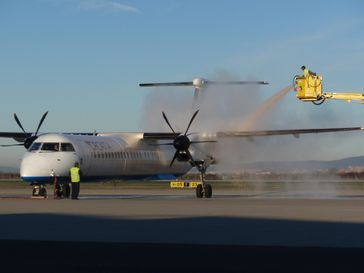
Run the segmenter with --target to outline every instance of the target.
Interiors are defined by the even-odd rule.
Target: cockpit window
[[[41,145],[42,144],[38,142],[34,142],[29,149],[30,153],[32,151],[38,151]]]
[[[61,151],[68,152],[73,152],[75,151],[73,145],[70,143],[61,143]]]
[[[59,143],[43,143],[41,150],[44,151],[49,151],[58,152],[59,150]]]

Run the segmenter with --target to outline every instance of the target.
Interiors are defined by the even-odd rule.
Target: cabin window
[[[75,150],[72,144],[70,143],[61,143],[61,151],[68,152],[74,152]]]
[[[42,147],[41,148],[42,151],[47,151],[58,152],[59,150],[59,143],[50,142],[48,143],[43,143]]]
[[[42,144],[38,142],[34,142],[29,149],[29,151],[38,151],[41,145]]]

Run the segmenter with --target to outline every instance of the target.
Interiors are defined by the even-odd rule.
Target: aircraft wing
[[[34,135],[34,133],[32,132],[27,133],[19,132],[0,132],[0,138],[11,138],[18,142],[23,142],[28,138]],[[62,134],[82,135],[94,135],[97,133],[70,133],[66,132]]]
[[[300,129],[278,130],[270,130],[248,131],[242,131],[218,132],[216,133],[216,137],[220,138],[225,137],[245,137],[249,138],[261,136],[266,136],[289,135],[293,135],[294,137],[298,137],[302,134],[325,133],[335,132],[352,131],[364,130],[364,128],[362,127],[345,127],[341,128],[327,128],[305,129]]]
[[[20,142],[24,142],[26,138],[30,137],[31,135],[31,133],[15,132],[0,132],[0,138],[13,138],[15,141]]]
[[[152,133],[143,133],[143,140],[172,140],[176,138],[180,133],[173,133],[159,132],[156,132]]]
[[[302,134],[327,133],[334,132],[357,131],[364,130],[364,127],[343,127],[341,128],[325,128],[303,129],[299,129],[277,130],[268,130],[246,131],[229,131],[219,132],[210,134],[198,133],[192,135],[198,135],[198,139],[209,139],[209,140],[221,138],[229,138],[234,137],[245,138],[249,138],[265,136],[291,135],[295,137],[299,137]],[[143,133],[143,140],[172,140],[181,133],[175,133],[156,132],[152,133]]]
[[[237,137],[242,138],[251,138],[261,136],[293,135],[294,137],[298,137],[302,134],[325,133],[336,132],[351,131],[355,131],[364,130],[364,127],[345,127],[341,128],[327,128],[305,129],[274,130],[243,131],[227,131],[214,133],[210,134],[200,133],[193,133],[193,135],[197,135],[198,139],[209,139]],[[174,133],[162,132],[144,132],[143,135],[143,140],[172,140],[182,133],[178,132]],[[12,132],[0,132],[0,138],[12,138],[18,142],[23,142],[32,135],[32,133]],[[94,135],[94,133],[66,133],[66,134],[89,135]]]

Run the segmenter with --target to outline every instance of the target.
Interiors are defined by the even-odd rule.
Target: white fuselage
[[[45,134],[38,137],[33,144],[25,154],[21,162],[20,173],[22,179],[34,183],[48,182],[53,180],[52,173],[60,180],[68,180],[70,168],[77,162],[80,164],[82,175],[84,180],[100,180],[113,178],[126,179],[151,178],[159,179],[164,178],[171,178],[177,176],[183,175],[191,169],[191,164],[188,162],[182,162],[176,161],[172,167],[168,167],[176,149],[171,146],[165,146],[151,145],[142,140],[144,134],[140,133],[121,133],[115,134],[111,133],[94,136],[90,135],[56,134]]]

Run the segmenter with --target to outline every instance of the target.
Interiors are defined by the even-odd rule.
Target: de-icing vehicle
[[[359,103],[364,104],[364,94],[360,93],[352,92],[341,93],[331,92],[323,92],[323,76],[314,74],[310,74],[305,77],[301,75],[296,75],[293,81],[294,91],[297,92],[296,97],[300,100],[304,102],[311,102],[316,105],[320,105],[329,99],[341,100],[345,100],[348,102],[355,101],[359,101]]]

